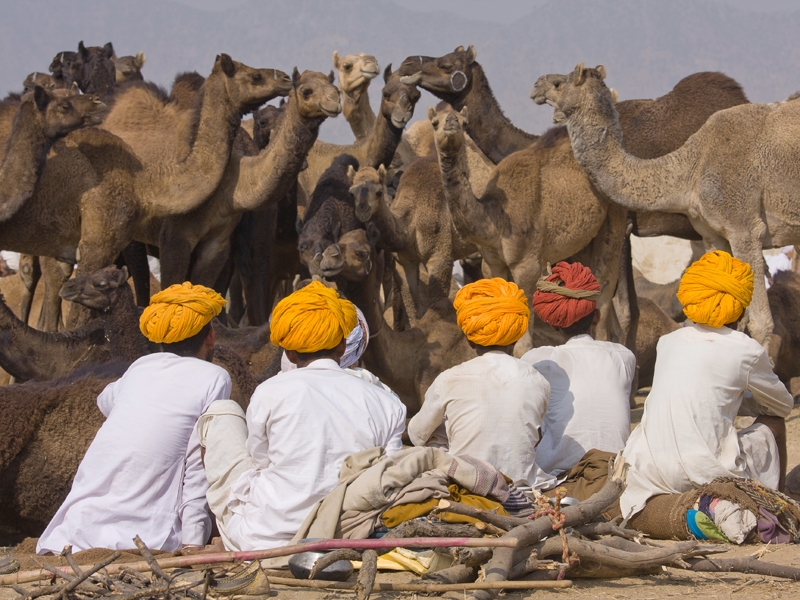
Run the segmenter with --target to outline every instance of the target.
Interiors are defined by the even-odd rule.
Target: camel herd
[[[58,52],[47,72],[28,75],[23,94],[9,94],[0,104],[0,135],[6,139],[0,162],[0,249],[19,252],[25,293],[16,313],[0,301],[0,364],[18,383],[1,388],[0,541],[38,534],[66,495],[77,467],[102,418],[95,405],[97,393],[135,359],[153,350],[138,331],[138,311],[150,298],[148,255],[160,259],[161,287],[188,280],[218,289],[230,302],[216,327],[219,346],[215,359],[232,373],[235,399],[245,405],[256,385],[280,370],[280,351],[269,343],[269,316],[275,301],[306,279],[321,278],[362,309],[372,332],[362,363],[396,391],[413,415],[433,379],[444,370],[476,355],[456,324],[452,303],[454,263],[460,263],[466,281],[495,275],[516,281],[530,297],[549,264],[574,258],[590,266],[602,285],[597,337],[627,343],[638,355],[640,388],[650,384],[658,337],[679,327],[673,288],[633,277],[629,236],[671,235],[726,249],[751,263],[757,278],[747,327],[767,348],[784,383],[798,376],[800,281],[793,273],[782,274],[766,292],[762,247],[800,243],[800,210],[793,210],[800,145],[793,136],[800,103],[750,104],[738,83],[721,73],[692,73],[657,100],[620,100],[605,86],[605,67],[540,76],[530,93],[534,103],[552,105],[557,126],[538,136],[518,129],[504,116],[471,44],[440,57],[409,56],[396,71],[366,54],[332,55],[337,74],[250,67],[220,53],[207,74],[178,73],[170,91],[143,80],[144,53],[118,58],[111,44],[89,48],[81,42],[77,51]],[[353,143],[337,146],[317,139],[321,123],[341,113],[352,127]],[[558,342],[551,328],[535,321],[515,351]],[[37,329],[28,324],[32,297],[40,278],[46,292]],[[443,101],[409,127],[423,89]],[[379,106],[370,106],[368,89],[375,78],[382,87]],[[71,302],[65,319],[61,316],[62,298]],[[281,96],[280,106],[261,106]]]

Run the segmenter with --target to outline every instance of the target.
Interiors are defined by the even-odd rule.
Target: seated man
[[[141,357],[133,363],[119,380],[108,385],[98,397],[98,407],[107,418],[95,437],[78,469],[70,493],[40,538],[37,547],[37,553],[59,552],[69,543],[76,551],[91,548],[125,549],[134,547],[133,538],[138,534],[150,549],[173,551],[183,546],[206,544],[212,526],[206,499],[207,486],[195,426],[199,417],[213,401],[228,398],[231,391],[231,378],[225,370],[211,363],[215,342],[215,333],[210,321],[224,308],[225,300],[212,289],[185,283],[172,286],[152,297],[140,320],[141,332],[152,342],[160,345],[160,352]]]
[[[533,299],[533,309],[540,319],[560,332],[564,339],[564,345],[535,348],[523,355],[522,360],[534,366],[549,382],[551,391],[550,402],[542,424],[542,440],[537,447],[536,462],[543,471],[557,478],[577,465],[588,451],[594,449],[615,454],[623,449],[630,433],[630,395],[636,360],[632,352],[622,345],[593,339],[590,332],[599,319],[596,303],[601,287],[590,269],[579,263],[561,262],[554,266],[551,275],[538,283]]]
[[[481,280],[463,287],[454,298],[457,320],[478,357],[442,372],[427,390],[422,408],[408,423],[408,434],[413,444],[418,446],[436,443],[434,435],[443,424],[449,453],[457,456],[468,455],[489,463],[521,486],[533,485],[536,475],[534,462],[539,435],[539,429],[549,401],[550,387],[546,380],[531,366],[512,356],[513,346],[527,330],[530,313],[525,295],[515,284],[499,278]]]
[[[297,369],[281,373],[259,385],[251,399],[246,416],[236,403],[225,401],[214,403],[198,424],[201,444],[205,447],[204,461],[209,484],[208,498],[226,548],[244,550],[277,547],[290,541],[316,503],[337,487],[342,463],[347,456],[373,447],[383,447],[389,455],[402,448],[401,438],[405,425],[405,407],[396,396],[341,369],[338,363],[346,348],[345,336],[356,326],[356,307],[319,282],[312,283],[278,302],[272,314],[271,341],[285,350],[288,359],[297,365]]]
[[[661,494],[683,493],[720,477],[753,478],[768,486],[780,489],[786,465],[785,418],[793,407],[792,397],[774,373],[766,351],[757,341],[729,327],[739,319],[752,298],[753,274],[749,265],[721,250],[706,254],[688,268],[682,278],[677,295],[689,320],[686,326],[662,337],[659,341],[652,390],[646,402],[641,423],[632,433],[623,452],[624,459],[630,466],[627,476],[627,486],[620,500],[623,517],[629,518],[642,510],[650,497]],[[733,423],[747,392],[752,393],[752,403],[760,415],[753,425],[737,433]]]

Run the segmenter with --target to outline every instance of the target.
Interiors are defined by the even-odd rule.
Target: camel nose
[[[341,253],[338,244],[335,244],[327,248],[325,253],[326,257],[331,258],[335,258],[339,257]]]

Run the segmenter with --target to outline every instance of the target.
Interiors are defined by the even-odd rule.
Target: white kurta
[[[685,327],[664,336],[659,340],[652,390],[645,403],[642,421],[630,436],[622,455],[630,466],[627,476],[627,487],[621,498],[622,515],[627,518],[640,511],[651,496],[668,493],[683,493],[719,477],[738,477],[759,478],[767,485],[777,485],[777,464],[773,457],[764,464],[764,455],[772,455],[768,443],[775,447],[774,439],[763,424],[738,436],[733,423],[747,390],[751,393],[760,414],[786,417],[794,406],[792,397],[774,373],[764,348],[745,334],[723,327],[718,329],[689,322]],[[763,453],[759,461],[753,461],[755,451]],[[767,477],[756,471],[760,469],[771,476]]]
[[[542,424],[542,439],[536,450],[536,462],[545,473],[558,475],[574,467],[590,449],[616,453],[623,449],[630,434],[630,393],[636,362],[634,354],[623,345],[595,340],[589,334],[571,337],[564,345],[534,348],[520,358],[535,367],[549,382],[551,391],[550,402]]]
[[[229,398],[232,383],[227,372],[214,364],[195,358],[180,357],[171,353],[156,353],[141,358],[134,362],[119,380],[108,385],[98,397],[98,407],[107,418],[95,437],[78,469],[70,493],[40,538],[36,551],[58,553],[69,543],[75,551],[91,548],[125,549],[134,547],[133,538],[138,534],[151,549],[172,551],[184,544],[204,544],[207,540],[211,523],[205,496],[208,485],[203,469],[195,425],[199,417],[214,400]]]
[[[246,414],[248,434],[246,447],[256,467],[242,474],[232,487],[228,508],[232,514],[228,520],[225,534],[232,544],[242,550],[277,547],[291,540],[315,504],[338,486],[341,465],[348,455],[377,446],[384,447],[388,455],[402,449],[401,437],[405,427],[405,407],[396,396],[342,370],[335,361],[322,358],[303,368],[279,374],[258,386],[252,398]]]
[[[536,478],[535,458],[540,426],[548,406],[550,387],[545,378],[529,364],[499,351],[492,351],[442,372],[434,381],[426,393],[422,409],[409,421],[408,434],[413,444],[419,446],[428,444],[436,431],[444,423],[450,453],[457,456],[466,455],[488,462],[515,482],[524,485],[533,485]]]

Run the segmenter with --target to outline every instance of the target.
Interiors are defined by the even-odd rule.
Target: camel
[[[308,195],[314,190],[320,177],[338,155],[349,154],[355,157],[361,165],[376,168],[380,165],[389,166],[394,158],[395,152],[402,137],[403,129],[413,116],[414,108],[421,95],[415,86],[402,83],[397,73],[392,73],[390,63],[384,71],[384,84],[379,113],[368,136],[349,145],[338,145],[317,141],[307,156],[308,168],[299,175],[299,182]]]
[[[357,229],[344,234],[338,242],[325,250],[321,263],[321,269],[325,277],[335,281],[340,290],[363,311],[370,329],[370,342],[362,358],[363,365],[396,392],[408,409],[408,416],[413,416],[422,405],[426,390],[441,372],[476,356],[455,320],[455,311],[449,299],[442,299],[430,306],[414,328],[400,332],[394,331],[384,319],[379,295],[382,278],[378,268],[372,268],[380,263],[375,247],[379,233],[373,224],[368,230]]]
[[[477,251],[477,247],[463,238],[455,229],[441,183],[441,175],[438,163],[432,156],[414,161],[401,176],[394,200],[389,205],[389,193],[387,187],[387,171],[382,164],[377,170],[369,167],[349,171],[350,193],[354,200],[356,217],[365,224],[374,223],[380,232],[378,247],[384,251],[393,252],[399,265],[400,291],[410,324],[414,326],[430,304],[441,298],[447,298],[450,292],[453,261],[463,258]],[[420,281],[420,268],[422,264],[427,275],[427,286]]]
[[[295,69],[292,78],[292,88],[282,117],[269,145],[257,153],[255,147],[249,150],[241,149],[235,145],[228,166],[218,187],[203,205],[191,212],[164,220],[158,240],[145,239],[148,243],[157,242],[161,250],[162,285],[166,286],[187,280],[208,286],[214,286],[229,257],[231,236],[244,212],[268,207],[286,196],[299,174],[309,150],[316,141],[320,125],[330,116],[336,116],[341,110],[336,89],[322,72],[305,71],[302,75]],[[194,264],[189,268],[194,253]]]
[[[333,52],[333,63],[338,72],[338,86],[342,96],[342,105],[344,117],[348,121],[357,141],[366,138],[376,120],[376,116],[369,103],[368,89],[370,81],[380,73],[379,67],[375,57],[364,53],[352,54],[340,57],[337,51]]]
[[[325,248],[336,243],[343,234],[354,229],[364,227],[355,216],[355,203],[349,192],[350,183],[349,170],[359,168],[358,160],[349,154],[342,154],[336,158],[319,180],[310,199],[308,208],[302,221],[298,217],[298,246],[300,261],[307,268],[311,275],[322,276],[320,264]]]
[[[654,283],[647,279],[638,269],[634,268],[633,271],[636,294],[638,298],[647,298],[657,305],[673,320],[677,322],[681,322],[686,319],[683,313],[683,308],[676,296],[680,281],[679,279],[667,284],[660,284]]]
[[[774,325],[766,293],[762,248],[800,243],[800,226],[792,208],[800,180],[792,164],[800,151],[788,133],[800,117],[800,105],[793,102],[782,104],[746,104],[717,112],[679,149],[663,157],[648,160],[635,158],[624,151],[618,115],[601,73],[579,64],[564,84],[553,121],[566,124],[575,156],[596,186],[612,200],[630,210],[671,212],[686,214],[708,248],[731,249],[735,256],[749,263],[754,272],[754,292],[749,311],[748,330],[768,351],[773,359],[779,352],[780,339],[773,334]]]
[[[546,135],[530,148],[515,153],[501,161],[495,169],[483,196],[477,199],[470,185],[464,142],[464,130],[468,111],[464,107],[461,112],[447,111],[441,116],[432,110],[428,112],[434,129],[444,189],[456,229],[463,238],[480,246],[492,276],[511,278],[531,297],[546,266],[574,255],[597,240],[602,243],[592,266],[603,291],[597,305],[601,311],[608,306],[615,291],[619,273],[619,259],[625,232],[625,213],[594,193],[569,151],[561,153],[560,160],[549,149],[560,141]],[[607,240],[599,233],[607,220],[618,226],[610,230]],[[610,336],[609,325],[601,322],[597,334],[605,340]],[[574,194],[569,212],[564,206],[565,187]],[[577,182],[585,182],[585,187],[575,189]]]
[[[115,66],[115,82],[117,85],[131,81],[143,80],[141,70],[146,61],[146,57],[143,52],[139,52],[134,56],[128,56],[116,57],[116,55],[111,56]]]

